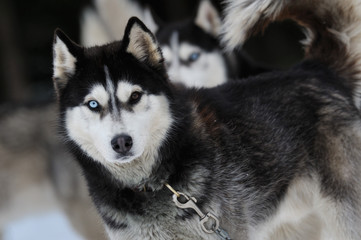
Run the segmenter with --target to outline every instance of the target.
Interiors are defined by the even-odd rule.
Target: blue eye
[[[190,62],[194,62],[194,61],[198,60],[198,59],[200,55],[200,53],[198,52],[194,52],[192,53],[191,53],[188,59]]]
[[[88,106],[91,110],[95,110],[99,108],[99,103],[97,101],[93,100],[92,100],[88,102]]]

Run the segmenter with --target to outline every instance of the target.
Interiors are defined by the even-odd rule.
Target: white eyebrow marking
[[[168,45],[164,45],[160,48],[162,48],[163,56],[166,62],[171,63],[172,61],[172,55],[173,55],[172,51]]]
[[[118,84],[117,92],[116,95],[121,102],[126,103],[129,99],[130,95],[131,97],[132,92],[137,91],[141,92],[142,90],[142,88],[140,86],[136,85],[134,85],[126,81],[120,81]]]
[[[181,43],[179,47],[179,56],[181,60],[186,61],[187,61],[190,55],[195,52],[201,52],[201,49],[199,47],[192,45],[188,43]]]
[[[106,79],[107,89],[109,93],[111,101],[111,103],[114,113],[117,114],[118,112],[118,110],[116,106],[115,95],[114,97],[115,92],[115,88],[113,83],[110,77],[108,68],[105,64],[104,66],[104,70]]]
[[[106,90],[103,85],[99,84],[97,84],[93,86],[91,91],[90,92],[85,98],[85,102],[87,102],[91,100],[97,100],[100,104],[102,106],[107,106],[109,101],[109,94]]]
[[[173,66],[178,68],[179,66],[179,60],[177,56],[178,56],[179,46],[179,35],[177,31],[176,31],[172,33],[170,41],[170,45],[172,52],[174,56],[173,59],[172,64]]]

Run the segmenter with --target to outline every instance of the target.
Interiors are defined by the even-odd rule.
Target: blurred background
[[[87,223],[68,219],[69,214],[75,219],[83,219],[84,215],[93,218],[94,210],[88,199],[83,199],[87,194],[81,174],[72,159],[54,137],[56,133],[56,108],[54,104],[54,94],[52,84],[52,52],[53,32],[58,27],[79,43],[80,16],[85,7],[93,7],[92,0],[61,0],[57,1],[37,0],[32,1],[18,0],[0,0],[0,7],[0,239],[6,240],[35,239],[103,239],[102,235],[93,232],[102,231],[100,220],[96,217],[88,223],[100,227],[87,230]],[[253,37],[246,42],[244,49],[255,61],[277,69],[286,69],[301,59],[303,53],[299,42],[304,36],[293,22],[284,22],[271,25],[264,33]],[[148,5],[164,21],[170,22],[186,18],[194,15],[199,2],[192,0],[137,0],[139,4]],[[214,4],[221,13],[224,5],[215,0]],[[68,207],[70,201],[73,207]]]

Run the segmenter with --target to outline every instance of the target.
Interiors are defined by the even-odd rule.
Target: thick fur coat
[[[199,225],[199,216],[191,209],[179,209],[172,200],[172,193],[163,185],[167,183],[177,190],[196,198],[198,207],[205,212],[211,212],[219,218],[221,227],[227,231],[232,239],[361,239],[361,178],[361,146],[359,100],[358,96],[360,40],[359,22],[361,17],[360,4],[355,1],[303,1],[245,0],[241,1],[229,1],[224,38],[231,48],[274,19],[293,18],[307,29],[306,60],[288,71],[269,73],[208,89],[185,89],[172,85],[167,76],[161,51],[153,35],[139,19],[131,18],[126,28],[123,40],[99,47],[83,48],[75,44],[62,31],[56,31],[54,43],[54,82],[59,101],[61,130],[70,147],[83,169],[92,199],[104,221],[110,239],[218,239],[218,235],[205,233]]]

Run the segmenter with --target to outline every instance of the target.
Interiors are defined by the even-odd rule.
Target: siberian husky
[[[102,44],[121,39],[124,33],[119,29],[125,29],[124,25],[132,15],[137,16],[145,22],[148,27],[155,35],[163,53],[168,73],[172,82],[182,84],[188,87],[213,87],[224,83],[230,79],[241,78],[269,71],[269,68],[260,65],[253,61],[245,52],[240,50],[225,54],[219,40],[221,22],[221,18],[217,10],[209,0],[201,0],[194,17],[173,23],[163,22],[157,17],[153,17],[149,8],[143,8],[134,1],[126,0],[95,0],[95,10],[87,9],[84,11],[81,23],[81,35],[82,43],[86,46],[92,46]]]
[[[242,43],[247,37],[265,27],[270,21],[291,18],[305,28],[306,60],[286,72],[273,72],[207,89],[187,89],[173,84],[168,78],[161,50],[153,35],[139,19],[131,18],[126,27],[123,40],[96,47],[84,48],[74,43],[59,29],[54,34],[54,84],[60,107],[60,130],[84,172],[92,199],[103,220],[110,239],[361,239],[361,147],[359,97],[361,38],[361,4],[357,1],[311,0],[229,0],[224,26],[224,40],[230,48]]]
[[[0,155],[2,168],[0,170],[0,185],[7,186],[0,189],[0,240],[2,231],[9,223],[33,214],[59,210],[65,212],[75,230],[88,240],[104,238],[102,226],[99,219],[92,207],[83,178],[79,172],[77,164],[73,162],[70,155],[63,152],[64,145],[53,132],[56,112],[52,103],[48,105],[32,107],[24,106],[19,107],[0,115],[1,130],[0,135]],[[177,24],[171,24],[180,28],[178,42],[184,42],[179,46],[183,49],[188,46],[200,50],[192,55],[193,61],[199,63],[189,64],[179,72],[188,71],[186,75],[198,79],[195,74],[201,61],[196,61],[207,55],[206,47],[213,46],[217,54],[212,54],[210,58],[221,64],[197,71],[204,75],[212,75],[208,69],[212,69],[213,75],[223,74],[218,81],[223,83],[225,72],[233,77],[239,73],[247,75],[249,71],[258,70],[252,65],[246,65],[252,61],[241,61],[241,71],[235,68],[234,63],[228,55],[222,55],[218,40],[214,40],[219,32],[220,18],[215,8],[207,1],[202,1],[194,18]],[[96,14],[89,10],[85,11],[82,23],[82,42],[86,45],[91,45],[111,41],[110,33],[114,32],[115,37],[120,39],[127,19],[134,15],[138,15],[151,26],[152,30],[159,29],[160,40],[165,52],[170,44],[168,36],[172,35],[176,30],[162,21],[155,23],[148,9],[144,9],[133,1],[121,0],[102,0],[96,2]],[[191,35],[186,35],[191,28],[198,37],[194,44],[185,44],[187,39],[192,40]],[[211,86],[211,81],[203,81],[197,81],[198,86]],[[170,58],[166,61],[170,66],[174,66]],[[37,142],[30,138],[24,136],[36,136]],[[100,16],[107,27],[101,26]],[[173,78],[179,80],[180,75],[176,74]],[[108,28],[109,32],[101,32]],[[227,70],[223,66],[227,64]],[[201,75],[199,79],[205,79]],[[186,80],[190,78],[180,77]]]

